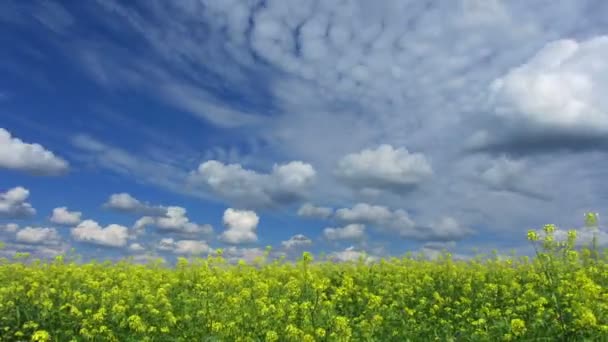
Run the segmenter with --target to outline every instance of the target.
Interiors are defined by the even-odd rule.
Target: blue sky
[[[132,255],[138,261],[154,255],[173,261],[176,256],[203,255],[222,247],[230,259],[252,259],[271,244],[274,256],[296,257],[305,249],[344,261],[364,253],[373,258],[421,252],[431,257],[444,248],[463,258],[473,255],[472,250],[531,253],[524,233],[554,222],[561,230],[580,229],[583,240],[591,236],[582,228],[585,211],[603,214],[607,198],[608,102],[603,94],[608,88],[608,4],[602,1],[373,1],[133,1],[102,0],[81,2],[7,1],[0,3],[0,224],[0,239],[6,243],[2,255],[23,251],[47,258],[74,249],[85,258],[114,259]],[[608,236],[602,230],[599,242],[608,246]]]

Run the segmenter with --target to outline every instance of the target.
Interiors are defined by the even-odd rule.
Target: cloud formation
[[[302,234],[297,234],[286,240],[281,242],[281,246],[286,249],[290,250],[300,248],[307,247],[312,245],[312,240]]]
[[[403,148],[394,149],[391,145],[382,145],[375,149],[365,149],[357,153],[346,155],[339,161],[336,173],[337,177],[351,186],[356,189],[373,189],[401,193],[405,191],[410,191],[423,181],[433,175],[432,169],[429,163],[423,154],[417,153],[411,153]]]
[[[74,212],[69,211],[67,207],[58,207],[53,209],[52,216],[50,217],[50,221],[57,224],[66,225],[76,225],[81,222],[82,213],[74,211]]]
[[[328,255],[328,259],[339,262],[348,262],[357,261],[362,259],[366,262],[371,262],[377,260],[378,258],[374,256],[369,254],[362,250],[357,250],[353,245],[343,250],[333,252]]]
[[[189,235],[194,235],[198,234],[205,235],[209,235],[213,233],[213,227],[208,224],[203,224],[201,225],[190,221],[190,220],[187,216],[187,211],[185,208],[177,206],[170,206],[165,209],[165,214],[161,216],[145,216],[137,220],[133,227],[134,234],[137,235],[143,234],[145,227],[149,225],[155,225],[160,231],[177,233]]]
[[[214,160],[201,163],[198,169],[191,174],[191,182],[196,186],[203,187],[208,189],[228,202],[233,204],[250,208],[273,207],[287,205],[305,198],[315,179],[316,172],[311,165],[298,161],[293,161],[286,164],[274,165],[271,173],[265,174],[245,169],[240,164],[224,164]]]
[[[128,235],[128,229],[123,226],[115,224],[111,224],[106,227],[102,227],[96,222],[92,220],[84,220],[77,226],[71,229],[71,236],[77,241],[83,242],[91,244],[109,247],[123,247],[127,245]]]
[[[224,213],[223,218],[223,223],[226,229],[219,237],[221,241],[231,244],[242,244],[253,243],[258,240],[256,230],[260,219],[254,211],[244,210],[237,210],[229,207]]]
[[[38,175],[43,175],[54,176],[64,174],[69,169],[69,165],[67,161],[59,157],[39,144],[32,144],[24,142],[16,137],[12,137],[11,133],[4,128],[0,128],[0,168],[22,171]]]
[[[169,251],[175,254],[184,255],[196,255],[207,254],[213,251],[205,241],[191,240],[180,240],[176,241],[172,238],[163,238],[159,243],[157,249],[165,251]]]
[[[328,219],[333,213],[333,209],[328,207],[321,207],[315,206],[310,203],[304,203],[299,209],[297,213],[299,217],[300,216],[305,218]]]
[[[359,240],[364,237],[365,229],[365,225],[353,223],[354,224],[349,224],[343,227],[336,228],[330,227],[323,229],[323,235],[326,239],[331,240]]]
[[[105,208],[127,213],[146,215],[162,215],[167,212],[167,208],[160,206],[153,206],[147,203],[143,203],[129,194],[127,193],[117,193],[111,195],[108,200],[104,205]]]
[[[394,235],[405,238],[423,241],[431,241],[436,240],[440,241],[459,240],[473,233],[470,228],[464,227],[451,217],[444,217],[436,222],[426,225],[419,224],[412,220],[406,211],[400,209],[392,210],[384,206],[376,205],[372,205],[365,203],[359,203],[351,208],[342,208],[337,210],[335,214],[335,219],[342,222],[346,222],[367,224],[385,234]]]
[[[496,118],[500,120],[508,130],[500,132],[477,132],[472,145],[481,150],[502,151],[521,153],[526,150],[532,152],[548,152],[562,150],[578,151],[583,150],[605,150],[608,146],[608,102],[604,100],[603,91],[608,85],[608,68],[603,61],[608,49],[608,36],[597,36],[581,41],[570,39],[563,39],[549,42],[525,63],[511,69],[504,75],[494,80],[490,88],[489,104]]]
[[[9,223],[5,224],[0,224],[0,232],[10,233],[14,233],[19,229],[19,225],[14,223]]]
[[[0,191],[0,218],[6,218],[21,219],[30,217],[35,215],[36,211],[31,204],[26,201],[30,194],[29,190],[22,187],[15,187],[3,193]]]
[[[53,228],[37,227],[26,227],[21,229],[16,232],[16,241],[18,242],[30,244],[41,244],[54,245],[59,243],[60,237],[57,231]]]

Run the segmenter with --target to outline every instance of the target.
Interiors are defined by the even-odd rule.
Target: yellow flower
[[[515,318],[517,319],[511,319],[511,332],[516,336],[520,336],[524,334],[525,334],[526,330],[525,322],[523,320]]]
[[[594,327],[597,325],[597,319],[594,314],[590,309],[586,308],[582,310],[583,312],[580,317],[580,318],[576,320],[577,325],[581,327],[581,328]]]
[[[211,326],[213,332],[220,332],[223,328],[223,324],[220,322],[213,322]]]
[[[274,331],[270,330],[271,331],[267,331],[265,337],[265,341],[270,342],[275,342],[279,340],[279,338],[278,334]]]
[[[35,332],[34,333],[31,338],[32,341],[44,342],[52,340],[50,335],[47,331],[43,330],[39,330]]]

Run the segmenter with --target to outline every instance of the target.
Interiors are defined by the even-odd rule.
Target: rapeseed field
[[[410,256],[367,262],[362,259],[357,262],[341,263],[313,260],[312,254],[306,253],[296,262],[258,260],[251,263],[230,264],[222,256],[221,250],[206,258],[190,259],[180,258],[174,268],[155,262],[144,265],[124,261],[79,263],[62,256],[50,261],[23,261],[24,255],[0,261],[0,341],[351,341],[608,341],[608,253],[599,251],[597,247],[576,248],[576,231],[571,231],[566,240],[559,241],[554,237],[555,226],[547,224],[542,232],[530,231],[527,238],[537,249],[536,257],[484,258],[454,261],[449,252],[432,261]]]

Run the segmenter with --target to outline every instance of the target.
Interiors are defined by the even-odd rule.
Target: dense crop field
[[[608,253],[589,248],[574,249],[574,232],[561,244],[553,239],[554,226],[547,225],[544,234],[529,233],[527,238],[539,248],[536,257],[490,258],[455,262],[447,253],[437,260],[432,261],[411,257],[396,258],[370,263],[363,261],[348,263],[317,262],[306,252],[296,264],[278,261],[230,265],[219,255],[192,260],[180,259],[175,268],[158,264],[138,265],[127,262],[79,264],[60,257],[51,262],[6,260],[0,263],[0,340],[77,341],[441,341],[608,341]]]

